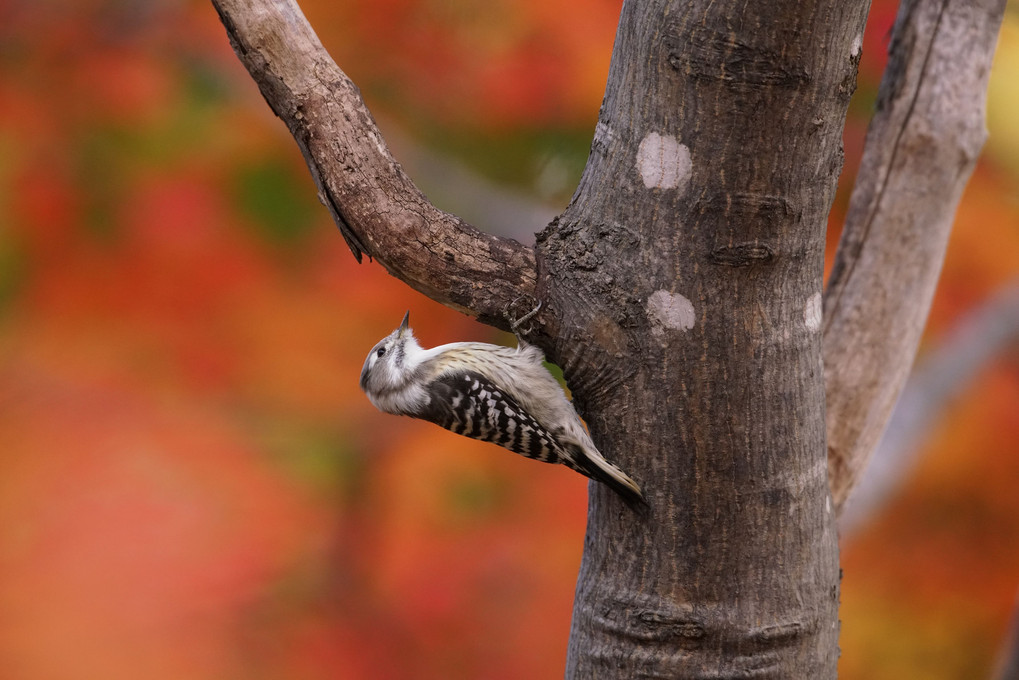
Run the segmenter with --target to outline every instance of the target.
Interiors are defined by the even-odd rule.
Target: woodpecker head
[[[421,349],[413,335],[413,331],[409,327],[409,310],[399,327],[375,345],[366,358],[360,376],[360,386],[370,397],[402,389],[412,376],[412,370],[416,364],[414,360]]]

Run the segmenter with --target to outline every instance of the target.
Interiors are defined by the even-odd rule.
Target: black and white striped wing
[[[479,372],[468,371],[442,374],[426,388],[430,399],[414,416],[437,424],[457,434],[497,444],[529,458],[551,463],[562,462],[562,454],[554,436],[520,406],[518,402]]]

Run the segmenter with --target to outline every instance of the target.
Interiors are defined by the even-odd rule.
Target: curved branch
[[[824,342],[830,482],[835,506],[840,509],[879,440],[914,359],[937,282],[956,209],[986,137],[985,104],[988,75],[1006,0],[903,0],[894,30],[889,58],[848,215],[824,301]]]
[[[294,0],[212,0],[235,51],[259,87],[269,106],[287,125],[303,153],[319,191],[319,198],[327,207],[359,263],[363,252],[377,260],[392,274],[433,299],[504,328],[506,311],[515,299],[534,293],[538,273],[533,250],[513,240],[484,234],[457,217],[437,209],[422,194],[391,155],[355,84],[334,64]]]

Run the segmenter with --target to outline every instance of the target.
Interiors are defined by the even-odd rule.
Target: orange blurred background
[[[357,374],[367,350],[409,310],[422,344],[506,338],[420,296],[370,262],[357,266],[317,197],[299,152],[234,56],[210,4],[196,0],[0,0],[0,680],[561,678],[585,519],[586,480],[564,469],[537,464],[425,424],[378,414],[357,389]],[[359,84],[399,158],[439,153],[442,164],[532,216],[564,208],[583,167],[606,76],[620,0],[304,0],[301,5],[341,67]],[[1019,584],[1019,361],[1014,342],[941,413],[904,488],[844,541],[841,678],[987,678]],[[991,87],[991,141],[961,208],[922,354],[1019,272],[1019,16],[1008,16]],[[895,6],[875,1],[846,141],[848,165],[832,223],[840,224],[883,62]],[[445,209],[487,217],[464,191],[449,190],[442,172],[426,190]],[[515,226],[522,238],[544,225],[536,221]],[[431,173],[411,164],[410,174],[425,184]]]

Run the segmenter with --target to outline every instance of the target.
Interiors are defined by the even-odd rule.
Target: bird
[[[611,488],[631,507],[647,506],[640,485],[600,453],[557,379],[545,368],[543,351],[518,336],[517,348],[478,342],[456,342],[425,349],[418,343],[409,324],[409,310],[398,328],[378,342],[367,355],[360,376],[360,386],[374,406],[383,412],[429,421],[458,434],[497,444],[523,456],[544,462],[561,464]]]

